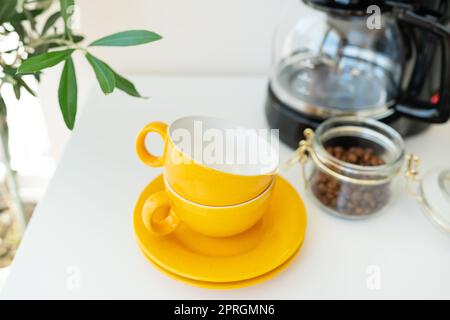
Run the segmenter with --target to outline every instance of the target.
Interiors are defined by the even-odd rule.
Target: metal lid
[[[450,234],[450,168],[439,169],[435,169],[426,174],[422,179],[420,185],[420,195],[419,199],[427,216],[433,223],[446,232]]]

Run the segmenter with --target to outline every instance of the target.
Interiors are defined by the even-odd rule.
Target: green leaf
[[[31,57],[37,56],[49,51],[50,47],[50,44],[42,44],[44,45],[40,45],[34,48],[34,52],[30,54],[29,53],[28,59],[33,58]],[[62,46],[54,46],[54,48],[57,48]]]
[[[28,10],[24,10],[24,13],[33,31],[37,32],[36,26],[36,22],[35,18]]]
[[[36,97],[36,94],[28,85],[22,78],[16,78],[17,81],[20,85],[21,86],[26,89],[29,93],[35,97]]]
[[[69,36],[70,34],[71,36],[71,32],[69,24],[70,24],[70,18],[73,12],[72,13],[70,9],[73,5],[74,7],[74,0],[59,0],[60,4],[61,14],[63,18],[64,22],[64,26],[65,34]]]
[[[0,24],[9,20],[16,12],[17,0],[2,0],[2,4],[0,6]]]
[[[1,95],[0,96],[0,133],[3,139],[3,141],[8,141],[9,139],[9,130],[7,120],[7,109],[6,104]],[[4,156],[8,157],[10,155],[8,154],[4,154]],[[7,152],[9,148],[7,148],[3,151]]]
[[[25,11],[18,13],[16,13],[9,19],[13,22],[18,22],[26,20],[30,19],[28,18],[30,17],[34,18],[38,16],[44,12],[44,10],[40,9],[36,9],[34,10],[23,10]]]
[[[19,36],[19,38],[23,41],[26,35],[26,32],[22,24],[22,22],[17,22],[11,21],[11,25],[15,28],[14,29]]]
[[[15,75],[17,71],[18,70],[13,67],[9,66],[7,66],[7,65],[3,67],[3,72],[8,75],[13,76],[11,77],[15,76]]]
[[[0,97],[0,117],[6,117],[7,115],[7,108],[3,98],[2,97],[1,95]]]
[[[42,30],[41,35],[45,35],[50,28],[54,25],[61,16],[61,12],[57,12],[53,14],[47,19],[47,20]]]
[[[114,73],[110,67],[105,63],[92,55],[86,52],[86,57],[88,61],[92,67],[95,73],[96,77],[103,92],[106,94],[112,93],[116,85]]]
[[[17,83],[13,85],[13,89],[15,96],[17,100],[20,100],[21,96],[21,86]]]
[[[37,72],[42,70],[46,68],[52,67],[63,61],[73,53],[73,48],[68,50],[58,51],[45,53],[32,57],[24,61],[18,69],[18,74],[28,74]]]
[[[115,78],[116,85],[115,85],[118,89],[123,91],[131,96],[136,97],[143,98],[137,90],[134,84],[127,79],[117,73],[113,70]]]
[[[66,125],[71,131],[74,127],[76,118],[77,108],[77,83],[75,70],[72,58],[68,57],[65,62],[60,81],[58,93],[59,102],[60,108]]]
[[[144,30],[129,30],[131,31],[126,31],[113,34],[97,40],[90,44],[90,46],[131,46],[143,44],[155,41],[160,40],[162,37],[156,33]]]

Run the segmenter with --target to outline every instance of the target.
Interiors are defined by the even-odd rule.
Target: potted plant
[[[36,95],[27,82],[30,74],[39,82],[41,71],[59,64],[64,64],[57,93],[62,117],[68,129],[72,130],[75,125],[77,110],[77,82],[75,66],[72,57],[75,52],[81,52],[91,66],[101,89],[106,96],[117,89],[123,91],[131,96],[141,98],[134,84],[115,71],[106,63],[91,53],[89,48],[97,46],[132,46],[144,44],[160,40],[161,36],[156,33],[145,30],[132,30],[116,33],[97,40],[87,45],[82,45],[83,37],[74,33],[71,27],[71,19],[75,6],[74,0],[58,0],[60,9],[49,15],[52,5],[57,0],[2,0],[0,4],[0,40],[13,35],[18,39],[16,47],[3,50],[0,46],[0,89],[4,86],[12,86],[17,99],[20,100],[22,90],[27,90],[31,95]],[[21,228],[25,226],[22,202],[20,200],[15,172],[11,169],[8,142],[7,110],[5,101],[0,92],[0,136],[3,159],[7,172],[7,182]],[[49,16],[41,27],[36,20],[43,16]],[[59,22],[63,22],[64,28],[57,28]]]

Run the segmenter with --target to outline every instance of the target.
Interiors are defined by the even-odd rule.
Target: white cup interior
[[[169,130],[170,138],[176,147],[196,162],[206,166],[226,173],[251,176],[251,175],[272,174],[277,170],[279,161],[278,152],[278,137],[272,135],[269,129],[258,130],[246,128],[235,124],[229,121],[208,117],[199,117],[187,117],[176,120],[170,125]]]

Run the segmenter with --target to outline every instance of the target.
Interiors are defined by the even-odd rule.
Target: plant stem
[[[63,39],[37,39],[36,41],[32,42],[26,46],[33,49],[42,45],[51,44],[56,44],[67,47],[65,48],[67,49],[71,49],[80,50],[84,52],[86,51],[86,48],[80,46],[72,41]]]
[[[74,45],[74,43],[70,41],[63,39],[57,39],[45,38],[39,39],[38,37],[38,39],[31,41],[27,46],[33,49],[42,45],[51,44],[56,44],[69,46]]]
[[[26,225],[25,212],[22,201],[20,197],[19,188],[17,181],[17,176],[15,171],[11,167],[10,159],[9,140],[9,130],[5,115],[2,115],[0,121],[0,143],[3,155],[3,162],[5,166],[6,172],[6,180],[11,196],[14,208],[13,207],[13,212],[16,212],[16,216],[19,226],[21,232],[25,231]]]

